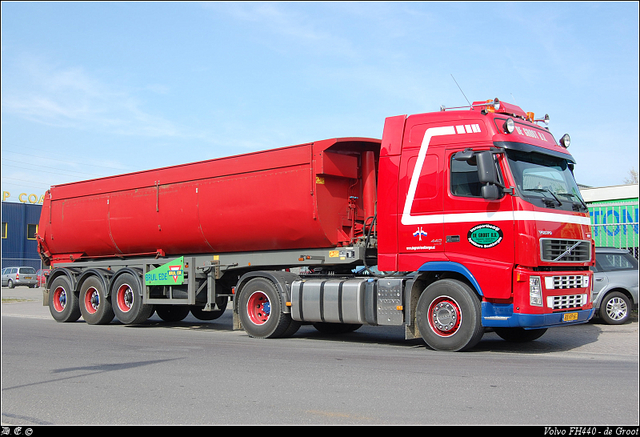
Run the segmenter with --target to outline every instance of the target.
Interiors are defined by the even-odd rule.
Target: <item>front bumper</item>
[[[580,310],[572,310],[550,313],[535,314],[519,313],[513,313],[513,304],[495,304],[488,302],[482,302],[482,325],[485,327],[498,327],[513,328],[518,327],[526,329],[539,329],[585,323],[590,320],[594,313],[594,309]]]

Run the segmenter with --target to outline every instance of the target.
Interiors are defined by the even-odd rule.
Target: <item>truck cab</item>
[[[386,120],[380,155],[378,211],[378,264],[381,271],[418,272],[406,299],[415,319],[418,308],[417,300],[427,288],[442,278],[458,281],[471,289],[480,301],[482,327],[492,327],[505,336],[533,337],[550,327],[587,321],[592,315],[591,303],[593,247],[588,211],[575,182],[572,171],[575,160],[567,150],[570,139],[565,135],[558,144],[547,128],[539,125],[533,114],[495,99],[484,102],[474,102],[468,110],[443,110],[436,113],[391,117]],[[429,327],[436,338],[445,341],[461,329],[462,305],[450,296],[425,306]],[[417,322],[409,319],[408,333],[418,335]]]

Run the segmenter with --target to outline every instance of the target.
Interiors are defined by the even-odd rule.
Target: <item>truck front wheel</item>
[[[283,312],[281,300],[278,292],[274,284],[269,280],[262,278],[253,278],[243,288],[239,298],[239,305],[238,310],[241,323],[243,328],[250,336],[258,338],[270,338],[294,335],[301,323],[292,320],[290,315]]]
[[[471,288],[465,283],[452,279],[443,279],[429,285],[419,298],[416,310],[416,322],[422,338],[428,346],[435,350],[448,351],[463,351],[471,348],[479,342],[485,332],[481,324],[481,308],[480,301]]]
[[[125,273],[118,277],[113,285],[111,300],[114,312],[117,319],[124,324],[138,324],[147,320],[152,314],[154,310],[153,305],[149,305],[143,304],[137,280],[134,276],[128,273]]]

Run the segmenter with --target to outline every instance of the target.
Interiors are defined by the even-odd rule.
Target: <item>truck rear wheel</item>
[[[245,331],[251,336],[257,338],[271,338],[289,336],[293,335],[299,327],[300,323],[292,320],[290,315],[283,312],[281,300],[278,292],[274,284],[269,280],[262,278],[253,278],[243,288],[239,298],[239,315],[241,323]]]
[[[108,295],[102,281],[96,277],[90,277],[85,280],[82,285],[80,291],[80,309],[83,319],[89,324],[96,325],[109,323],[114,319],[114,314],[111,303],[108,298]]]
[[[81,315],[80,309],[78,303],[78,297],[75,295],[68,278],[64,276],[58,276],[52,283],[50,287],[49,300],[49,307],[52,317],[59,322],[73,322],[79,319]]]
[[[154,310],[153,305],[149,305],[143,304],[140,292],[137,278],[127,272],[118,277],[113,285],[111,299],[112,305],[116,318],[124,324],[138,324],[147,320],[152,314]]]
[[[482,337],[484,330],[481,324],[481,308],[480,301],[471,288],[465,283],[452,279],[442,279],[428,286],[419,298],[416,310],[416,322],[423,339],[428,346],[436,350],[447,351],[461,351],[469,349],[476,345]]]

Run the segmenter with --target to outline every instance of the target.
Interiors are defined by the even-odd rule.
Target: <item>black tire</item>
[[[81,314],[78,302],[78,298],[73,289],[69,280],[66,276],[59,276],[50,284],[49,299],[49,309],[52,316],[57,322],[75,322],[80,318]]]
[[[79,306],[83,318],[88,324],[97,325],[108,324],[114,319],[114,314],[109,296],[102,281],[97,277],[93,276],[86,279],[83,283],[80,290]]]
[[[188,305],[156,305],[155,310],[158,315],[163,321],[168,322],[176,322],[181,321],[188,316],[190,310]]]
[[[239,297],[238,315],[243,328],[251,337],[260,338],[272,338],[290,336],[294,334],[300,326],[300,322],[292,320],[290,314],[284,313],[281,300],[278,292],[274,284],[269,280],[262,278],[253,278],[243,288]]]
[[[339,334],[344,334],[356,331],[358,329],[363,325],[361,324],[349,324],[335,323],[317,322],[312,324],[315,329],[324,334],[332,335]]]
[[[7,283],[8,288],[13,289],[15,286],[12,280],[8,280],[8,285]]]
[[[480,299],[467,284],[453,279],[442,279],[428,286],[419,298],[416,310],[416,322],[422,338],[429,347],[435,350],[446,351],[462,351],[467,350],[475,346],[485,333],[481,323],[481,308]]]
[[[227,297],[219,297],[216,301],[216,303],[219,308],[218,310],[210,311],[204,311],[204,306],[190,306],[190,309],[193,316],[199,320],[208,321],[217,319],[222,316],[226,309],[228,301]]]
[[[604,297],[599,308],[599,316],[606,324],[618,325],[626,323],[629,320],[631,307],[630,302],[627,296],[620,292],[611,292]]]
[[[141,295],[139,291],[139,283],[137,278],[128,273],[124,273],[117,278],[112,287],[111,298],[112,305],[115,316],[120,322],[127,325],[144,323],[153,313],[155,307],[152,305],[143,304]]]
[[[533,341],[541,337],[547,330],[546,328],[542,329],[525,330],[524,328],[494,328],[496,334],[506,341],[511,342],[517,343],[521,343]]]

